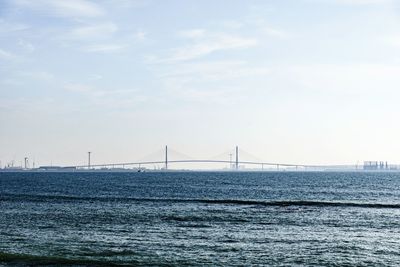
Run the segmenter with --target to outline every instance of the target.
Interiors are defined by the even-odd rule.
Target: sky
[[[0,5],[0,158],[2,166],[14,160],[17,166],[27,157],[38,165],[65,165],[86,164],[87,151],[92,151],[92,163],[136,161],[167,146],[194,158],[208,158],[238,146],[256,157],[266,161],[302,164],[353,164],[367,160],[382,160],[400,164],[400,1],[382,0],[161,0],[34,0],[1,0]]]

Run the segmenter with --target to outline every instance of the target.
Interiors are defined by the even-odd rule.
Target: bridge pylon
[[[236,158],[235,167],[237,171],[239,168],[239,149],[237,145],[236,148],[236,152],[235,150],[236,154]]]
[[[166,144],[165,149],[165,170],[168,170],[168,147]]]

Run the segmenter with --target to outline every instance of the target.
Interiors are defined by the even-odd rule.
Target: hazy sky
[[[266,0],[255,1],[211,0],[148,0],[129,1],[119,0],[90,1],[84,0],[5,0],[0,2],[0,158],[2,165],[14,159],[18,164],[26,155],[40,164],[77,164],[86,162],[86,151],[93,151],[93,162],[132,161],[160,149],[165,145],[195,157],[213,156],[236,145],[267,161],[302,163],[353,163],[365,160],[386,160],[400,164],[400,1],[380,0]]]

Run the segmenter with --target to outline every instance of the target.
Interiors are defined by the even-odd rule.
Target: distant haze
[[[387,0],[277,0],[264,1],[204,0],[173,1],[137,0],[89,1],[83,0],[6,0],[0,2],[0,158],[2,166],[14,159],[17,164],[26,156],[42,165],[86,164],[87,151],[92,151],[92,163],[134,161],[166,146],[196,158],[212,156],[238,145],[243,149],[266,161],[315,164],[340,164],[368,160],[382,160],[400,164],[400,2]]]

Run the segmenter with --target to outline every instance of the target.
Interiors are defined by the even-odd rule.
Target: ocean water
[[[400,173],[266,172],[174,172],[161,173],[150,172],[146,173],[0,173],[0,266],[33,266],[37,265],[56,266],[273,266],[400,266]]]

